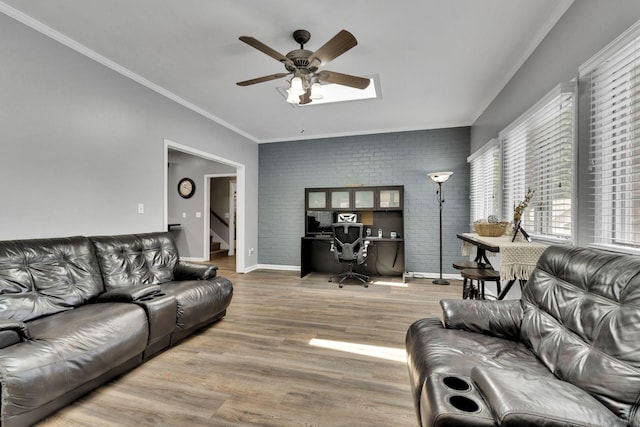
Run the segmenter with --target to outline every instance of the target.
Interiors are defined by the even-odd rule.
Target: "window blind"
[[[594,230],[593,243],[620,250],[632,248],[640,248],[640,27],[636,25],[596,56],[592,63],[581,68],[581,79],[587,84],[590,98],[590,153],[590,164],[593,180]]]
[[[471,156],[467,160],[470,165],[470,191],[471,223],[481,219],[487,219],[491,214],[500,217],[500,147],[498,139],[493,139]]]
[[[569,241],[572,237],[572,220],[574,161],[574,126],[575,82],[559,85],[508,127],[499,134],[503,145],[503,214],[506,218],[513,219],[514,207],[520,203],[529,189],[534,190],[534,195],[522,217],[522,225],[531,235]]]

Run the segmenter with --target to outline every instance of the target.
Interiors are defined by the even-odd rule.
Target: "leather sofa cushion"
[[[28,412],[44,405],[133,358],[141,355],[147,345],[148,327],[144,310],[135,304],[119,303],[102,303],[88,305],[27,323],[32,339],[0,350],[0,365],[2,369],[2,416],[9,417]]]
[[[482,367],[476,367],[471,370],[471,377],[491,409],[499,425],[504,427],[549,426],[598,427],[602,426],[613,427],[622,427],[626,425],[602,404],[582,389],[553,377],[541,377],[520,371]]]
[[[199,280],[177,281],[166,283],[160,285],[163,293],[174,296],[177,303],[177,311],[176,330],[185,330],[202,323],[210,320],[214,315],[223,311],[229,306],[232,296],[232,283],[227,279],[220,276],[210,280]]]
[[[171,233],[146,233],[115,236],[99,236],[89,237],[95,249],[105,285],[108,291],[115,289],[141,284],[159,284],[174,280],[174,270],[178,260],[178,252]]]
[[[7,241],[0,241],[0,310],[2,318],[25,321],[71,309],[82,305],[104,291],[104,287],[92,244],[86,237],[77,237]]]
[[[636,416],[636,423],[640,423],[638,400],[640,393],[640,257],[614,254],[587,248],[565,247],[555,246],[546,250],[523,290],[522,302],[523,314],[521,325],[521,339],[558,378],[571,383],[589,393],[625,421]]]

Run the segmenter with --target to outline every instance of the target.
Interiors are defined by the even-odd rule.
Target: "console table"
[[[472,249],[476,247],[475,261],[491,264],[487,256],[491,253],[501,253],[501,261],[498,269],[501,280],[508,280],[507,286],[502,291],[497,299],[503,299],[517,280],[521,283],[525,282],[529,277],[536,265],[538,260],[548,245],[538,242],[516,241],[512,242],[511,236],[489,237],[480,236],[475,233],[461,233],[456,236],[463,241],[462,253],[465,257],[472,255]]]
[[[403,201],[404,186],[359,186],[355,187],[305,188],[305,234],[301,239],[301,278],[312,272],[336,274],[344,271],[345,265],[335,261],[334,255],[330,250],[332,235],[332,225],[340,213],[353,213],[370,233],[367,238],[369,242],[367,258],[365,264],[356,266],[355,271],[372,276],[403,276],[405,267],[404,259]],[[378,237],[380,232],[383,237]]]

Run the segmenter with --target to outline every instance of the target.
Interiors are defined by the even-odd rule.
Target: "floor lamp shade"
[[[443,243],[442,230],[442,212],[444,201],[442,190],[442,184],[447,181],[454,172],[448,171],[444,172],[438,172],[428,173],[427,176],[438,185],[437,196],[438,194],[439,212],[439,279],[435,279],[432,283],[440,285],[449,285],[449,281],[442,279],[443,269],[443,251],[442,247]]]
[[[448,171],[446,172],[437,172],[429,173],[427,174],[430,179],[436,183],[440,184],[446,182],[453,173],[453,172]]]

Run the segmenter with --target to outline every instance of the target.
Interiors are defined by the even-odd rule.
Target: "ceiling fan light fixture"
[[[299,104],[300,100],[299,95],[296,95],[291,89],[287,90],[288,96],[286,100],[288,103],[295,104]]]
[[[293,94],[297,96],[302,96],[305,92],[303,85],[302,79],[299,77],[293,77],[291,80],[291,85],[289,90],[290,92],[290,96],[289,94],[290,98],[292,93]]]
[[[315,82],[311,87],[311,91],[310,98],[312,100],[319,100],[324,98],[322,87],[319,83]]]
[[[303,105],[313,104],[314,99],[317,103],[334,102],[334,98],[328,86],[336,85],[363,90],[370,86],[370,79],[325,70],[319,71],[320,67],[326,66],[329,62],[343,54],[358,44],[356,38],[348,30],[341,30],[332,38],[314,52],[304,49],[304,45],[310,40],[310,31],[300,29],[293,32],[293,38],[301,46],[284,55],[252,37],[242,36],[238,39],[283,64],[287,72],[273,74],[235,83],[240,86],[248,86],[259,83],[267,82],[288,76],[292,76],[288,90],[281,88],[277,89],[286,97],[288,103]],[[318,80],[326,84],[322,88]]]

